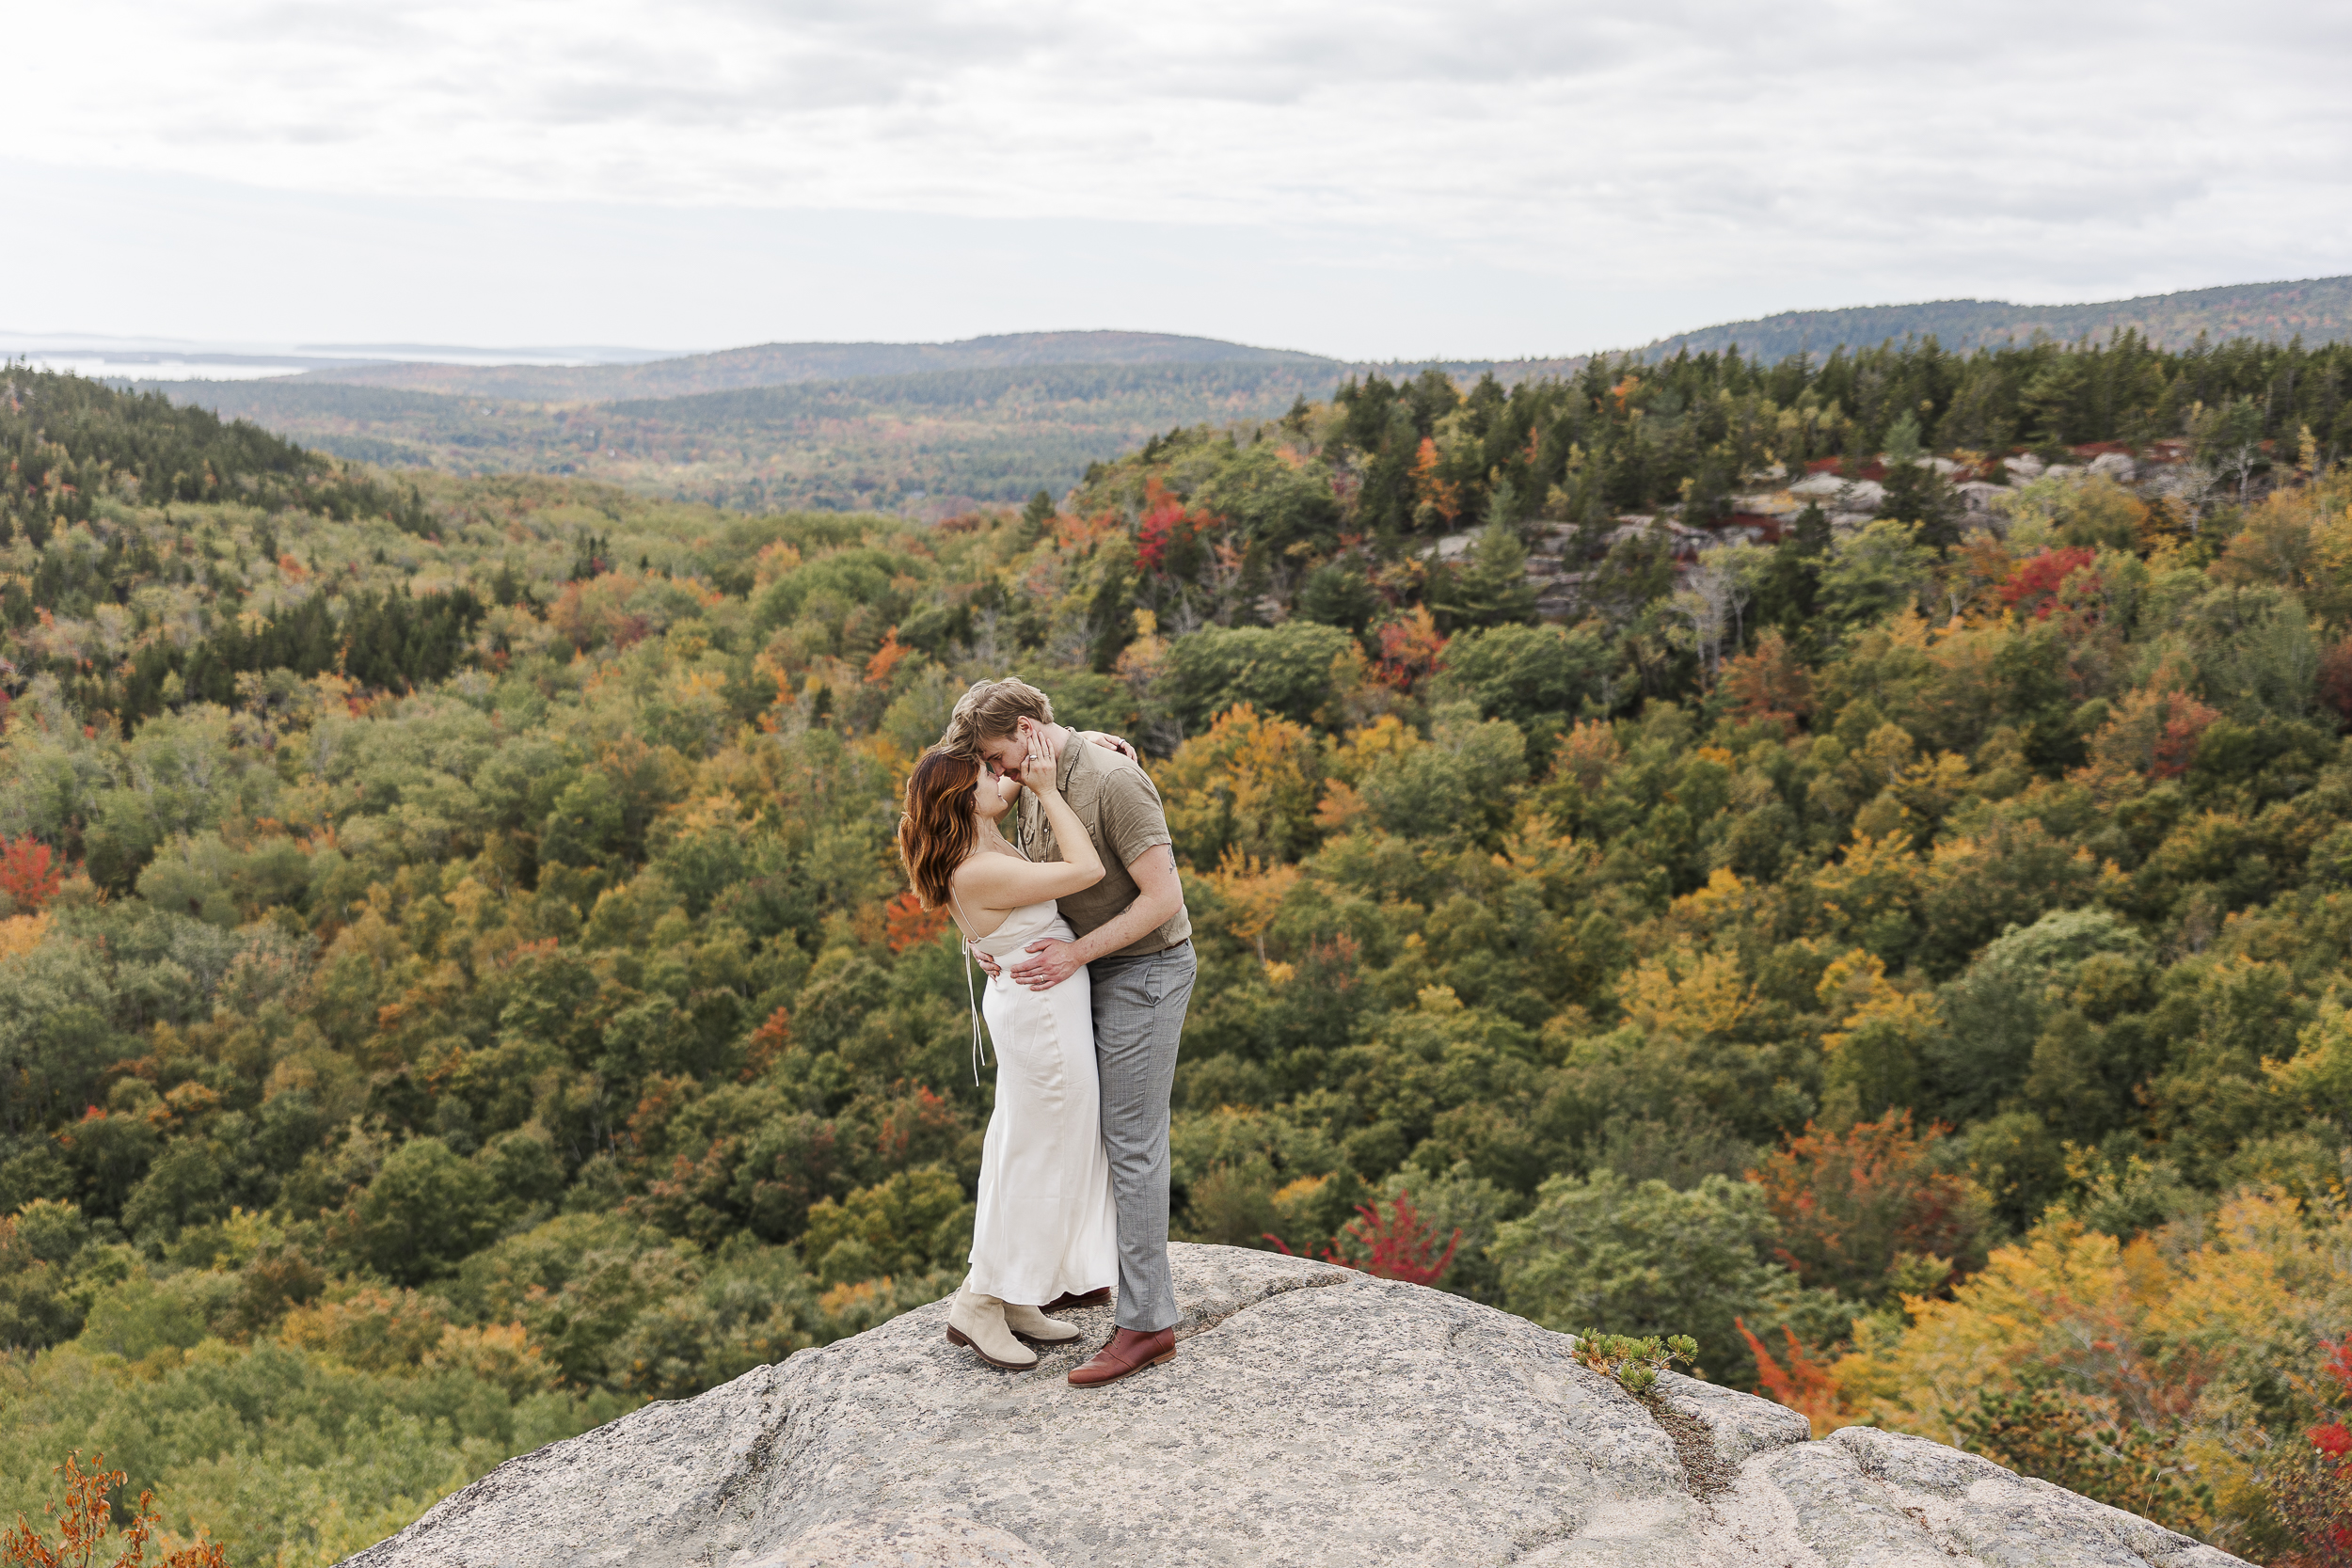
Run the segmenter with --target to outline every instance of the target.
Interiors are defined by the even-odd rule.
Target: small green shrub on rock
[[[1686,1335],[1636,1337],[1605,1334],[1592,1328],[1578,1338],[1576,1354],[1582,1363],[1615,1380],[1632,1395],[1646,1395],[1655,1387],[1660,1372],[1669,1369],[1676,1360],[1694,1365],[1698,1343]]]

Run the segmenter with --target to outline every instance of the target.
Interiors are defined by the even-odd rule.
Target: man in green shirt
[[[1120,1276],[1115,1337],[1069,1380],[1082,1386],[1106,1383],[1173,1355],[1177,1311],[1168,1260],[1170,1097],[1181,1032],[1197,969],[1168,827],[1155,788],[1137,761],[1054,722],[1050,701],[1034,687],[1011,679],[977,683],[958,703],[943,745],[984,759],[997,775],[1019,779],[1023,760],[1036,748],[1053,749],[1057,786],[1090,837],[1106,870],[1102,882],[1057,904],[1077,940],[1034,942],[1008,973],[1014,982],[1043,990],[1084,969],[1089,972],[1103,1129],[1118,1213]],[[1014,841],[1032,860],[1063,859],[1040,809],[1025,795]]]

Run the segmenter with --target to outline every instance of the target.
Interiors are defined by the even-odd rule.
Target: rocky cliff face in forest
[[[1073,1389],[1060,1375],[1081,1353],[1061,1351],[1027,1375],[994,1372],[944,1341],[944,1303],[510,1462],[352,1562],[352,1568],[487,1568],[493,1564],[948,1565],[1232,1564],[1663,1564],[1846,1565],[1990,1563],[2219,1568],[2237,1560],[2131,1515],[1926,1440],[1853,1427],[1812,1442],[1804,1418],[1768,1402],[1669,1373],[1646,1401],[1577,1361],[1569,1338],[1456,1297],[1301,1259],[1181,1243],[1174,1250],[1185,1339],[1175,1361],[1104,1390]],[[1109,1308],[1081,1314],[1085,1348],[1109,1332]]]

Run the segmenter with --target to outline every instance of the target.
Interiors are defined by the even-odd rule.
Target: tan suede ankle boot
[[[1036,1344],[1056,1345],[1073,1341],[1081,1337],[1081,1330],[1075,1326],[1048,1317],[1037,1307],[1006,1303],[1003,1307],[1004,1320],[1011,1334]]]
[[[953,1343],[972,1349],[985,1363],[1002,1370],[1027,1370],[1038,1365],[1038,1354],[1014,1338],[1007,1324],[1005,1303],[996,1298],[977,1293],[966,1288],[960,1291],[951,1307],[946,1337]]]

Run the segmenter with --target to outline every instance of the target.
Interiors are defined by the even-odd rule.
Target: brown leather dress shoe
[[[1144,1368],[1167,1362],[1175,1355],[1175,1341],[1172,1327],[1147,1333],[1119,1327],[1112,1338],[1090,1360],[1068,1373],[1068,1381],[1073,1386],[1091,1386],[1117,1381]]]
[[[1111,1292],[1108,1286],[1082,1294],[1065,1292],[1040,1309],[1048,1313],[1080,1307],[1089,1307],[1108,1304]]]

